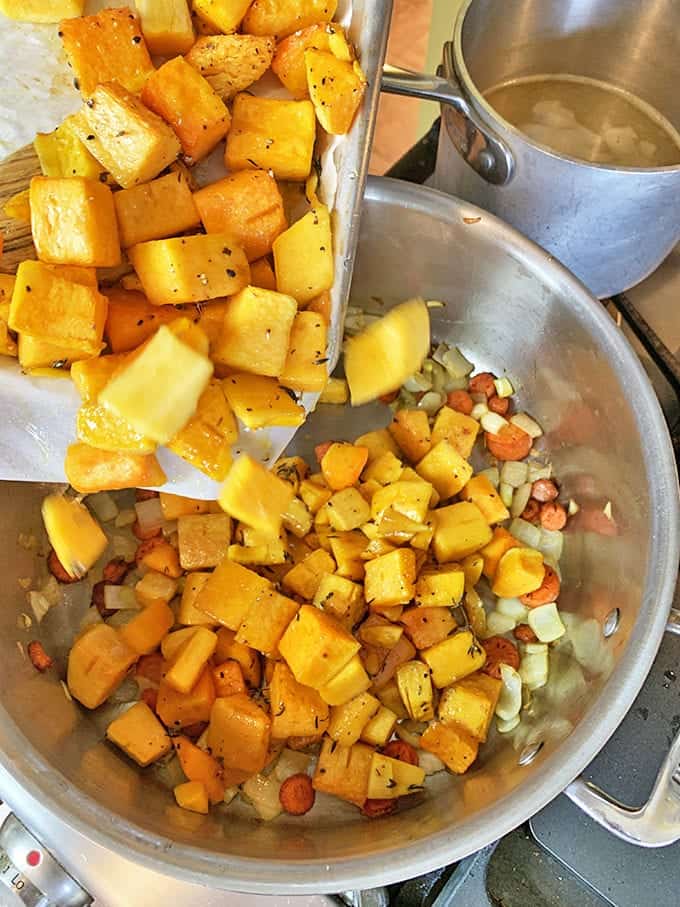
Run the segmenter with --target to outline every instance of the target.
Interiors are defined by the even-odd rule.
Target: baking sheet
[[[329,372],[334,368],[340,352],[342,320],[348,297],[357,238],[361,203],[374,127],[392,0],[340,0],[336,18],[347,30],[368,81],[364,102],[347,137],[327,137],[321,148],[322,172],[319,196],[333,211],[335,280],[331,295],[331,325],[327,355]],[[5,63],[0,74],[0,159],[29,143],[37,131],[50,131],[66,116],[78,109],[83,101],[73,87],[55,27],[15,23],[0,17],[0,57]],[[63,462],[67,446],[75,440],[75,416],[81,401],[70,380],[32,378],[22,374],[16,361],[0,356],[0,479],[64,482]],[[219,485],[164,448],[159,448],[158,457],[168,477],[164,490],[210,500],[217,497]],[[295,433],[295,429],[279,428],[254,432],[243,430],[233,453],[247,451],[268,463],[279,456]],[[304,394],[301,401],[308,412],[315,407],[319,394]],[[86,5],[86,13],[121,4],[93,1]],[[259,88],[268,95],[274,81]],[[219,178],[220,174],[212,171],[209,178]],[[276,92],[285,97],[285,89]]]

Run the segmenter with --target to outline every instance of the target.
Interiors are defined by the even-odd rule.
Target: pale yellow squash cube
[[[459,493],[470,479],[473,471],[471,466],[448,441],[444,440],[434,446],[420,461],[415,468],[417,473],[432,484],[443,500]]]
[[[166,730],[148,705],[143,702],[137,702],[107,726],[106,738],[123,750],[126,754],[141,766],[146,766],[166,755],[172,748],[172,743]]]
[[[416,721],[428,721],[434,719],[434,698],[430,668],[421,661],[413,660],[404,663],[397,668],[396,675],[397,686],[407,712],[410,718]]]
[[[195,37],[187,0],[136,0],[136,7],[141,19],[141,26],[145,41],[152,55],[169,56],[187,53],[194,43]]]
[[[178,623],[188,626],[207,626],[211,628],[215,626],[217,622],[203,611],[196,607],[195,603],[202,589],[211,576],[209,572],[197,572],[187,573],[177,616]]]
[[[279,652],[287,662],[298,682],[319,689],[328,683],[350,660],[359,651],[360,643],[333,618],[313,606],[303,605],[298,612],[294,620],[290,623],[279,644]]]
[[[459,726],[447,726],[440,722],[433,722],[422,735],[420,741],[422,748],[438,757],[447,767],[451,771],[456,774],[464,774],[477,757],[479,741],[473,737],[463,728]]]
[[[215,361],[239,371],[277,377],[283,372],[288,354],[290,336],[297,310],[297,303],[292,296],[248,286],[232,297],[226,309],[221,334],[213,354]]]
[[[87,708],[94,709],[101,705],[117,688],[123,680],[130,666],[137,660],[138,656],[121,638],[117,630],[104,622],[89,627],[77,637],[70,650],[68,658],[67,683],[71,695]]]
[[[474,503],[460,502],[434,511],[433,516],[435,529],[433,543],[436,558],[441,563],[458,560],[480,550],[491,540],[492,531],[482,513]]]
[[[279,377],[282,384],[296,391],[309,392],[322,392],[328,380],[326,348],[327,342],[327,326],[325,320],[315,312],[305,311],[296,314],[292,325],[286,359]]]
[[[50,494],[44,498],[41,509],[43,521],[50,543],[64,569],[71,577],[83,577],[102,555],[108,544],[107,538],[96,519],[92,515],[85,505],[73,498],[69,498],[62,494]]]
[[[332,553],[337,565],[336,572],[338,576],[360,581],[364,580],[365,570],[362,558],[367,546],[367,540],[363,533],[356,531],[340,533],[329,538]]]
[[[338,59],[333,53],[309,48],[304,55],[309,95],[322,128],[329,134],[340,135],[348,133],[363,97],[366,85],[366,80],[358,62]]]
[[[431,433],[428,415],[423,409],[403,409],[396,412],[388,430],[407,459],[413,462],[419,462],[430,450],[432,445],[431,438]]]
[[[179,172],[166,174],[148,183],[117,192],[113,195],[122,246],[126,248],[142,242],[170,237],[200,226],[200,220],[191,191],[183,174]]]
[[[206,815],[209,811],[209,800],[206,785],[200,781],[187,781],[177,785],[173,789],[173,793],[178,806],[188,811]]]
[[[370,506],[356,488],[350,487],[337,492],[331,496],[326,505],[330,524],[335,530],[346,531],[356,529],[367,521],[370,516]]]
[[[275,40],[270,36],[256,36],[240,34],[218,34],[199,38],[186,56],[187,61],[204,76],[218,95],[225,101],[231,100],[237,93],[243,91],[262,77],[271,64],[275,49]],[[237,6],[249,0],[222,0],[222,6],[232,5]]]
[[[429,512],[432,489],[432,485],[424,480],[420,481],[400,480],[382,488],[373,495],[370,509],[372,518],[377,521],[389,508],[419,524],[424,523]]]
[[[448,441],[465,460],[470,458],[479,430],[479,423],[471,417],[445,406],[438,411],[431,433],[431,442],[435,445],[444,440]]]
[[[192,0],[192,8],[202,21],[217,31],[227,34],[237,30],[250,5],[251,0]]]
[[[17,341],[13,341],[11,335],[7,333],[5,343],[14,345],[14,353],[8,350],[7,355],[18,355],[19,363],[24,370],[29,371],[39,369],[68,369],[72,364],[91,357],[91,353],[65,346],[58,345],[24,333],[19,335]]]
[[[248,774],[260,772],[266,763],[270,739],[271,719],[258,705],[245,694],[237,694],[224,698],[217,698],[213,704],[208,732],[208,742],[212,755],[223,762],[225,768],[239,770]]]
[[[10,19],[22,22],[37,23],[56,23],[63,19],[73,18],[82,16],[85,4],[84,0],[51,0],[47,3],[43,0],[0,0],[0,13]]]
[[[158,240],[137,244],[129,249],[128,254],[150,302],[158,305],[205,301],[235,294],[249,283],[250,271],[246,256],[242,249],[232,243],[230,236],[222,234],[208,234]]]
[[[372,758],[374,752],[373,748],[361,743],[357,743],[350,747],[345,747],[326,737],[323,741],[313,780],[315,790],[331,794],[362,808],[367,797]]]
[[[387,428],[374,430],[357,437],[354,443],[358,446],[366,447],[369,451],[368,462],[370,464],[384,454],[389,452],[398,457],[399,450],[395,441]]]
[[[492,591],[495,595],[505,598],[516,598],[534,591],[540,587],[544,580],[545,568],[542,553],[534,549],[522,547],[517,547],[506,551],[501,557],[494,575]]]
[[[461,630],[439,643],[421,651],[420,655],[431,669],[432,673],[432,681],[437,688],[441,689],[481,669],[486,661],[486,653],[470,630]]]
[[[290,669],[285,662],[280,661],[275,663],[269,687],[272,722],[272,737],[276,739],[286,739],[290,737],[313,737],[324,733],[328,726],[329,718],[329,708],[316,690],[297,682]]]
[[[124,451],[142,454],[152,454],[157,448],[156,442],[135,430],[132,426],[100,404],[84,404],[78,411],[76,418],[76,435],[78,440],[96,448],[109,451]],[[23,343],[22,340],[28,336],[23,334],[20,340],[20,361],[22,357],[22,345],[24,362],[28,359],[29,347],[34,362],[41,353],[39,340],[36,345]]]
[[[427,607],[438,606],[451,606],[460,602],[465,588],[465,571],[459,564],[448,564],[437,568],[429,568],[421,572],[416,582],[415,599],[418,605]]]
[[[389,450],[374,459],[368,464],[363,473],[363,477],[365,481],[369,481],[373,480],[377,482],[381,485],[388,485],[398,481],[403,470],[403,462]]]
[[[465,579],[465,586],[466,590],[476,586],[483,572],[484,560],[481,552],[466,556],[461,564],[464,571]]]
[[[255,0],[249,6],[243,22],[243,31],[256,35],[274,35],[280,39],[299,30],[318,23],[328,23],[333,19],[337,6],[337,0]]]
[[[335,405],[343,405],[349,401],[349,391],[347,382],[341,378],[329,377],[320,394],[319,403]]]
[[[178,517],[178,538],[180,562],[183,570],[197,570],[217,566],[225,556],[231,539],[231,519],[226,513],[210,513]]]
[[[399,719],[407,719],[408,715],[402,701],[395,679],[393,678],[374,692],[384,706],[396,714]],[[416,650],[413,650],[414,655]]]
[[[270,656],[276,653],[280,639],[290,623],[295,617],[300,606],[297,602],[273,590],[269,590],[254,600],[245,615],[235,637],[235,641]]]
[[[187,642],[182,645],[165,674],[164,679],[167,684],[178,692],[187,693],[194,687],[215,649],[217,642],[217,637],[215,633],[205,627],[197,626]]]
[[[505,506],[498,493],[487,477],[481,474],[471,478],[460,492],[460,496],[462,500],[475,503],[482,513],[489,524],[493,524],[504,521],[510,517],[509,511]]]
[[[198,400],[196,411],[184,427],[167,444],[169,449],[216,481],[223,481],[226,477],[232,462],[231,445],[238,439],[238,429],[234,415],[224,395],[222,382],[216,379],[212,379]]]
[[[203,514],[210,512],[210,506],[211,502],[167,493],[168,492],[160,492],[159,498],[164,519],[168,521],[173,521],[182,516]]]
[[[310,175],[316,130],[316,120],[313,106],[309,100],[293,101],[257,97],[240,92],[234,99],[231,127],[226,141],[225,163],[229,171],[249,169],[271,170],[277,180],[304,181]]]
[[[180,142],[171,128],[158,116],[144,105],[135,94],[129,92],[114,81],[96,86],[89,103],[67,120],[68,125],[85,145],[88,150],[111,175],[117,184],[126,189],[153,179],[169,165],[175,161],[181,150]]]
[[[282,521],[284,528],[291,532],[298,538],[304,538],[311,531],[312,523],[312,515],[304,503],[300,498],[294,497],[291,501],[283,515]]]
[[[333,706],[339,706],[365,692],[372,684],[359,655],[354,655],[346,665],[329,681],[319,689],[319,693],[324,701]]]
[[[358,741],[365,726],[377,712],[380,707],[379,700],[365,691],[347,702],[331,709],[328,733],[330,737],[343,746],[351,746]]]
[[[304,559],[285,574],[282,580],[282,585],[295,594],[310,601],[314,598],[324,576],[333,573],[336,565],[332,557],[324,549],[320,548],[307,555]]]
[[[385,756],[379,753],[374,753],[372,758],[368,789],[368,796],[372,799],[393,799],[411,794],[423,789],[425,778],[425,771],[418,766]]]
[[[241,373],[224,378],[223,386],[225,395],[237,418],[249,429],[256,429],[277,426],[297,427],[303,423],[305,418],[305,409],[293,400],[289,394],[276,379],[270,377],[245,373]]]
[[[201,588],[194,602],[195,607],[234,632],[239,628],[251,605],[259,597],[265,595],[273,588],[271,582],[249,569],[224,558]]]
[[[329,573],[323,576],[314,596],[313,603],[324,611],[337,619],[346,629],[351,630],[362,617],[366,607],[362,586],[336,574]]]
[[[242,454],[233,465],[221,490],[218,503],[226,512],[236,519],[273,536],[277,536],[281,527],[282,517],[294,495],[291,486],[273,474],[260,463],[248,455]]]
[[[38,133],[33,143],[44,176],[53,177],[72,177],[76,176],[99,181],[106,178],[105,170],[90,153],[85,145],[72,129],[67,119],[48,134]]]
[[[364,587],[366,601],[372,609],[407,604],[413,597],[415,593],[416,564],[413,550],[406,548],[401,548],[366,562],[365,569],[366,573]]]
[[[8,275],[0,275],[0,355],[7,355],[16,357],[18,352],[17,342],[10,332],[8,325],[10,306],[12,296],[15,282],[14,276]]]
[[[397,715],[387,707],[381,705],[376,713],[362,729],[360,740],[364,743],[377,747],[385,746],[390,739],[396,726],[397,720]]]
[[[482,673],[476,673],[461,680],[443,691],[438,707],[438,718],[444,725],[462,727],[473,737],[481,742],[486,741],[488,732],[502,687],[502,681]]]
[[[302,305],[332,287],[334,278],[334,268],[330,212],[325,205],[315,205],[311,210],[274,240],[273,251],[277,284],[277,289],[294,297]],[[302,104],[308,102],[292,102]]]
[[[312,514],[316,514],[330,499],[333,493],[328,487],[321,476],[321,481],[306,479],[301,482],[299,492],[301,498]]]
[[[173,611],[161,598],[150,602],[145,608],[120,629],[120,635],[127,645],[140,655],[147,655],[154,651],[171,628],[175,621],[175,616]]]
[[[365,645],[378,647],[378,648],[391,649],[398,643],[404,631],[404,627],[396,624],[391,623],[386,619],[379,618],[380,622],[367,621],[359,630],[358,635],[360,639]]]

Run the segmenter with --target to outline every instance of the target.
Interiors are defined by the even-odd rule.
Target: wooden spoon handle
[[[14,274],[19,263],[23,260],[36,257],[31,234],[30,224],[12,218],[8,218],[2,209],[7,201],[13,196],[29,187],[31,178],[41,172],[38,158],[32,145],[28,145],[0,162],[0,229],[4,242],[3,254],[0,258],[0,273],[9,273]]]

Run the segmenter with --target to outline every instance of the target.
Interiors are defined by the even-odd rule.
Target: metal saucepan
[[[433,186],[490,210],[554,254],[599,297],[612,295],[633,286],[654,271],[680,239],[680,165],[650,169],[624,168],[572,160],[537,145],[501,117],[483,97],[486,90],[508,80],[532,75],[565,73],[599,79],[630,92],[660,111],[675,128],[680,130],[680,95],[677,91],[680,53],[680,31],[676,26],[678,8],[675,0],[646,3],[629,0],[465,0],[454,22],[453,42],[445,44],[440,78],[387,69],[382,90],[441,101],[443,122]]]
[[[481,368],[508,372],[524,406],[545,426],[544,446],[567,493],[582,505],[564,544],[562,609],[568,612],[574,644],[559,646],[552,656],[551,683],[539,693],[516,735],[493,737],[476,765],[462,778],[443,773],[431,777],[421,800],[400,814],[374,822],[361,817],[354,807],[321,797],[309,817],[262,823],[238,806],[202,817],[175,808],[170,793],[103,742],[96,716],[68,701],[54,671],[40,676],[22,656],[16,642],[36,634],[17,630],[17,617],[27,606],[17,580],[36,573],[35,555],[18,544],[18,533],[40,532],[39,506],[46,487],[17,483],[0,485],[4,518],[0,527],[0,560],[5,592],[0,617],[0,770],[14,775],[15,807],[24,817],[34,815],[35,804],[108,848],[166,872],[216,887],[274,894],[372,887],[412,876],[463,857],[511,830],[570,785],[610,736],[630,706],[654,658],[668,618],[678,564],[678,491],[672,450],[659,406],[639,361],[605,311],[570,273],[521,235],[489,214],[441,193],[390,180],[371,179],[366,192],[352,301],[380,310],[415,293],[447,303],[432,310],[434,338],[458,345]],[[322,406],[302,436],[349,438],[389,420],[389,410],[377,404],[355,410]],[[87,590],[72,616],[60,605],[49,611],[38,631],[46,647],[62,664],[74,626],[90,602]],[[639,838],[647,841],[659,828],[680,838],[678,818],[669,824],[654,803]],[[573,796],[610,807],[580,781],[569,788]],[[612,519],[602,526],[602,508],[611,501]]]

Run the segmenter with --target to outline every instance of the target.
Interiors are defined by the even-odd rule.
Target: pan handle
[[[452,142],[465,161],[485,180],[494,185],[506,185],[513,175],[514,163],[512,155],[506,144],[483,123],[469,103],[458,80],[455,68],[452,42],[445,42],[443,50],[443,63],[440,74],[434,75],[421,74],[389,65],[383,68],[381,88],[384,92],[439,102],[442,107],[442,118]]]

